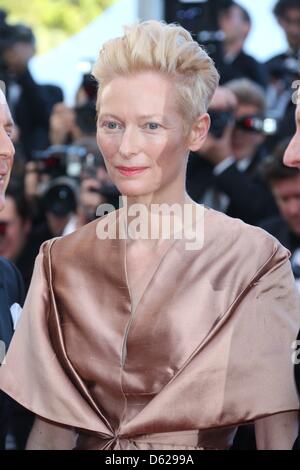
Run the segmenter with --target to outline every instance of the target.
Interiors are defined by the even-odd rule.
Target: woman
[[[98,143],[110,176],[124,198],[124,206],[68,236],[45,242],[37,259],[31,286],[15,338],[1,370],[0,383],[4,391],[37,414],[37,418],[27,445],[29,449],[46,448],[111,449],[222,449],[230,447],[238,425],[255,421],[258,448],[291,448],[296,437],[299,403],[294,383],[291,345],[299,328],[300,318],[299,302],[288,260],[289,254],[278,242],[263,231],[199,206],[185,192],[185,175],[189,151],[198,150],[205,140],[210,124],[207,108],[218,83],[218,74],[211,60],[183,28],[150,21],[127,28],[124,36],[104,44],[93,73],[99,81],[97,135]],[[197,243],[191,243],[193,232]]]

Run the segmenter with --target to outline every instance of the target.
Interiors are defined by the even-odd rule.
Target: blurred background
[[[33,28],[37,41],[37,55],[31,60],[30,69],[37,82],[58,84],[63,90],[66,102],[70,104],[74,103],[76,90],[79,85],[81,73],[89,69],[89,61],[94,61],[97,56],[101,44],[111,37],[121,34],[123,25],[130,23],[137,19],[163,19],[165,15],[166,4],[165,0],[80,0],[76,1],[68,0],[33,0],[29,3],[25,0],[0,0],[0,7],[6,10],[8,14],[8,20],[12,22],[22,22]],[[282,31],[272,13],[272,9],[277,0],[240,0],[239,3],[247,8],[252,17],[253,25],[250,33],[246,41],[245,50],[261,60],[266,60],[277,53],[283,51],[286,46],[286,39]],[[265,35],[268,30],[271,34]]]

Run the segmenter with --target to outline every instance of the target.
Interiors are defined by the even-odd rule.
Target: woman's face
[[[175,101],[176,92],[173,83],[156,72],[144,72],[128,77],[117,77],[105,86],[102,92],[97,128],[97,141],[105,162],[109,176],[122,194],[130,197],[159,194],[170,187],[176,188],[185,183],[185,177],[187,158],[189,152],[188,139],[184,134],[184,120],[177,108]]]

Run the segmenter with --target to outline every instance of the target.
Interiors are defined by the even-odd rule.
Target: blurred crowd
[[[278,0],[273,12],[287,39],[288,49],[281,54],[271,58],[265,63],[261,63],[244,52],[244,45],[251,28],[251,18],[244,8],[237,4],[220,11],[218,15],[219,26],[224,34],[222,62],[218,66],[221,76],[221,85],[215,95],[209,111],[212,119],[212,126],[207,140],[200,153],[192,153],[189,160],[187,184],[188,191],[195,200],[231,216],[239,218],[249,224],[260,226],[269,232],[292,252],[291,260],[296,281],[300,289],[300,174],[297,168],[286,168],[283,164],[283,154],[295,130],[295,92],[300,84],[300,0]],[[271,35],[272,30],[265,33]]]
[[[35,53],[35,38],[31,28],[21,24],[12,25],[7,23],[5,13],[0,12],[0,79],[5,82],[7,99],[15,124],[15,128],[12,138],[16,151],[13,171],[7,194],[7,203],[0,217],[0,255],[14,262],[20,270],[28,290],[35,258],[44,240],[69,233],[96,218],[96,208],[104,201],[118,206],[118,192],[109,179],[96,142],[96,104],[97,84],[90,74],[84,75],[77,93],[74,107],[69,107],[64,103],[62,90],[58,87],[50,84],[42,85],[36,83],[29,70],[28,63]]]
[[[293,94],[300,78],[300,0],[279,0],[273,11],[287,39],[288,50],[262,64],[244,52],[244,45],[252,26],[250,14],[237,3],[218,13],[218,25],[224,34],[222,63],[217,65],[221,75],[221,84],[209,109],[212,125],[208,138],[200,153],[191,153],[188,166],[187,191],[194,200],[251,224],[261,226],[281,241],[292,253],[292,265],[296,281],[300,284],[300,174],[298,169],[284,167],[283,154],[295,129]],[[6,95],[15,123],[12,139],[16,149],[15,162],[5,208],[0,215],[0,255],[14,262],[21,272],[28,288],[33,270],[34,260],[43,241],[70,233],[96,218],[97,207],[104,201],[119,207],[119,193],[110,180],[96,142],[96,104],[97,85],[90,74],[83,75],[73,108],[65,105],[62,89],[53,85],[40,85],[32,78],[28,65],[35,52],[35,35],[26,25],[8,23],[4,12],[0,13],[0,79],[6,83]],[[20,449],[24,444],[24,433],[18,422],[15,438]],[[25,430],[29,422],[24,419]]]

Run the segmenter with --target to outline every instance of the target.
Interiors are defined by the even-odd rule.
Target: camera
[[[246,115],[248,116],[243,116],[239,118],[235,122],[235,126],[240,129],[251,132],[258,132],[268,136],[276,134],[278,127],[278,123],[276,119],[261,116],[257,115]]]
[[[235,120],[233,111],[229,110],[225,111],[221,110],[209,110],[209,114],[211,118],[211,122],[210,133],[216,138],[221,138],[223,135],[226,128],[230,122],[234,122],[236,128],[241,129],[248,132],[258,132],[263,134],[269,136],[276,134],[278,127],[278,121],[275,119],[258,115],[246,115],[239,118]]]
[[[209,110],[209,114],[211,119],[211,125],[210,130],[209,132],[216,138],[221,138],[223,135],[225,130],[229,123],[234,121],[234,116],[233,111]]]
[[[44,151],[37,151],[34,155],[34,159],[37,164],[38,173],[47,174],[54,178],[61,176],[67,176],[76,179],[80,178],[82,171],[86,170],[90,173],[92,172],[95,174],[96,161],[97,157],[88,152],[86,148],[79,146],[69,145],[71,146],[61,145],[57,146],[51,146]]]
[[[224,38],[224,33],[220,31],[218,17],[219,13],[230,8],[234,4],[233,0],[180,0],[165,0],[165,19],[168,23],[173,22],[177,22],[190,32],[195,40],[201,45],[203,45],[207,51],[214,59],[219,60],[223,57],[223,50],[222,45]]]
[[[218,18],[218,13],[229,8],[234,4],[233,0],[165,0],[165,18],[167,22],[178,22],[193,34],[197,35],[201,42],[201,34],[207,32],[213,33],[219,31]]]

